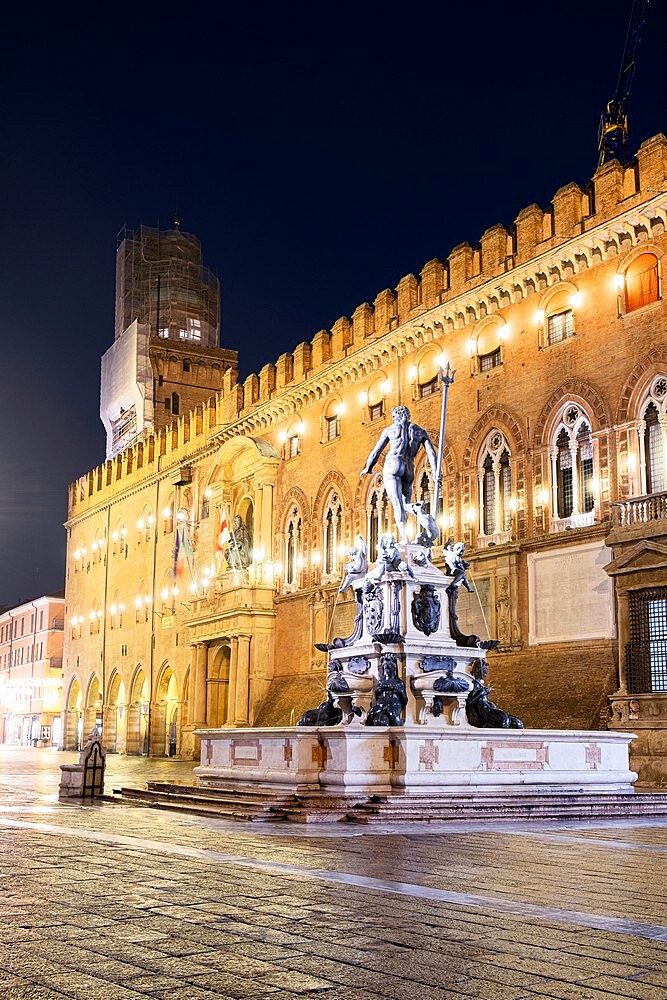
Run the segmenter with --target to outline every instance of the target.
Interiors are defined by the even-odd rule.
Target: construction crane
[[[636,65],[636,56],[650,0],[633,0],[623,54],[616,88],[614,96],[607,104],[605,113],[601,117],[598,138],[599,158],[598,167],[615,158],[624,164],[627,160],[627,137],[628,131],[626,106],[630,93]]]

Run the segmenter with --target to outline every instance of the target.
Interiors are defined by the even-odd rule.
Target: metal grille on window
[[[325,524],[325,559],[324,572],[328,574],[333,572],[335,560],[334,553],[335,538],[334,537],[334,517],[333,512],[330,508],[326,515]]]
[[[490,353],[479,356],[479,368],[480,372],[488,371],[497,366],[500,366],[501,362],[501,355],[500,346],[497,349]]]
[[[502,500],[502,531],[511,531],[512,512],[510,504],[511,498],[511,475],[509,457],[508,451],[504,451],[501,461],[500,474],[500,485]]]
[[[327,440],[330,441],[338,437],[339,431],[338,416],[326,417],[326,421]]]
[[[438,378],[436,374],[434,378],[419,385],[418,390],[419,398],[424,398],[438,392]]]
[[[560,342],[574,334],[574,322],[572,309],[570,309],[554,314],[548,317],[548,344],[551,345]]]
[[[483,490],[484,508],[484,533],[488,535],[492,534],[496,531],[495,516],[495,476],[491,457],[487,456],[484,465]]]
[[[382,418],[384,410],[384,405],[382,400],[378,403],[369,405],[369,415],[371,422]]]
[[[300,440],[298,435],[295,435],[289,438],[289,454],[290,458],[295,457],[299,454],[299,446]]]
[[[557,461],[558,483],[558,516],[563,519],[572,515],[573,503],[572,459],[569,436],[563,428],[557,438],[558,457]]]
[[[630,639],[625,648],[625,662],[628,691],[633,694],[657,692],[667,692],[667,588],[663,587],[631,592],[629,593]]]
[[[593,445],[588,425],[583,423],[577,436],[578,446],[578,455],[580,463],[582,507],[583,512],[587,513],[593,510],[594,506],[593,479]]]
[[[645,435],[646,468],[647,476],[647,493],[663,492],[667,487],[665,480],[665,471],[663,437],[663,431],[658,418],[658,410],[654,404],[650,403],[645,412],[644,419],[646,424]]]

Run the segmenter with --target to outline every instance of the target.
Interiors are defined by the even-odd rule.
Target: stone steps
[[[165,783],[159,783],[160,787],[153,787],[153,783],[148,783],[148,787],[144,789],[125,787],[114,789],[114,797],[137,802],[156,808],[167,809],[193,814],[206,815],[243,821],[250,821],[258,819],[272,820],[285,818],[280,809],[278,799],[254,793],[248,796],[225,793],[214,790],[204,789],[194,786],[169,785]]]
[[[667,815],[667,794],[565,794],[540,794],[484,797],[466,797],[450,796],[446,798],[384,797],[379,801],[371,801],[348,812],[347,821],[362,823],[420,821],[431,822],[493,820],[520,821],[527,820],[633,818]]]
[[[343,822],[366,824],[412,822],[556,820],[642,818],[667,815],[667,793],[590,793],[479,795],[416,796],[398,793],[393,795],[333,795],[319,792],[296,794],[286,791],[233,786],[213,787],[150,782],[145,790],[126,787],[114,790],[114,796],[157,808],[247,822],[266,822],[287,821],[300,823]]]

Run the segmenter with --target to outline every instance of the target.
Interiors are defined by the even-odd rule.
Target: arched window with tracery
[[[337,492],[331,492],[324,507],[323,528],[323,573],[325,577],[338,577],[339,548],[342,543],[342,505]]]
[[[667,491],[667,375],[660,373],[653,381],[640,409],[639,434],[641,477],[641,487],[644,494]]]
[[[375,476],[368,496],[367,507],[367,528],[368,552],[370,560],[376,560],[378,555],[379,538],[389,532],[389,501],[380,476]]]
[[[481,450],[478,465],[479,507],[479,523],[480,543],[492,539],[496,544],[511,540],[512,509],[511,504],[511,455],[509,446],[502,432],[495,427],[488,435]]]
[[[413,500],[416,502],[422,502],[424,506],[423,508],[426,513],[432,514],[432,500],[434,493],[434,485],[429,467],[426,464],[420,471],[418,468],[413,490]],[[441,490],[438,502],[438,509],[434,516],[439,529],[439,537],[435,544],[443,544],[444,540],[445,525],[443,493]],[[419,527],[417,527],[417,533],[419,533]]]
[[[285,588],[289,590],[296,590],[300,584],[300,577],[303,564],[303,539],[302,518],[298,507],[294,504],[288,515],[285,527],[284,581]]]
[[[578,403],[568,402],[562,409],[553,433],[550,453],[551,459],[552,501],[553,517],[552,526],[556,528],[588,525],[593,523],[595,502],[594,450],[589,416]]]

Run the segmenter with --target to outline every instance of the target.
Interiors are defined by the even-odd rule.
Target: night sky
[[[0,406],[0,604],[12,605],[64,587],[67,484],[105,459],[105,439],[99,415],[100,357],[113,341],[116,238],[124,224],[169,227],[177,211],[183,228],[202,239],[205,263],[219,274],[222,287],[222,346],[239,349],[242,379],[355,308],[464,240],[474,243],[495,222],[510,224],[527,203],[548,204],[557,188],[571,180],[584,184],[596,169],[598,118],[615,89],[631,1],[600,3],[485,3],[405,7],[398,19],[385,13],[365,22],[358,12],[343,21],[299,15],[297,8],[277,7],[271,21],[254,8],[231,23],[220,5],[184,5],[177,14],[139,4],[98,13],[93,5],[50,6],[51,15],[27,11],[3,20],[2,85],[2,338]],[[664,71],[667,14],[663,0],[653,0],[642,40],[629,111],[631,153],[644,139],[667,129],[667,75]]]

